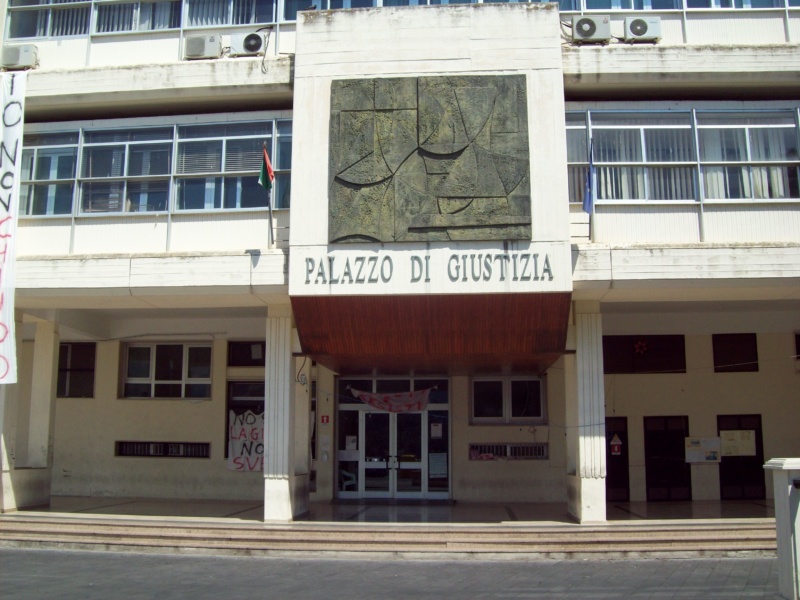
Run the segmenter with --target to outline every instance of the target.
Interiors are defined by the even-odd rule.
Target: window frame
[[[237,179],[247,178],[251,190],[257,186],[264,199],[258,206],[226,207],[223,199],[218,208],[178,209],[179,181],[187,176],[178,172],[179,128],[190,126],[249,126],[255,131],[269,130],[270,135],[223,135],[210,138],[224,145],[242,140],[266,141],[275,172],[275,181],[270,198],[273,210],[290,209],[290,187],[293,120],[291,111],[262,111],[236,114],[182,115],[174,117],[153,117],[33,124],[27,125],[23,142],[23,164],[27,167],[21,178],[21,218],[67,218],[80,219],[144,215],[180,214],[222,212],[267,212],[266,193],[257,183],[262,161],[261,143],[257,143],[258,156],[243,151],[247,169],[227,170],[223,161],[219,170],[209,174],[190,173],[187,177],[215,177]],[[167,173],[129,175],[131,153],[138,148],[170,144]],[[124,156],[120,172],[110,176],[99,176],[86,171],[87,151],[118,147]],[[72,156],[72,176],[68,178],[37,179],[38,160],[48,153],[64,152]],[[111,191],[120,198],[108,204],[111,210],[86,211],[84,207],[90,188],[100,185],[119,186]],[[141,210],[141,202],[133,201],[138,194],[137,186],[143,183],[167,186],[165,205],[158,202],[153,210]],[[96,133],[134,132],[161,129],[172,132],[156,139],[130,139],[118,141],[94,141],[92,137]],[[57,212],[56,192],[63,193],[55,186],[71,186],[71,204],[69,212]],[[41,188],[45,190],[45,208],[36,213],[36,191]],[[142,192],[163,194],[163,189],[156,188]]]
[[[58,373],[56,391],[57,398],[94,398],[95,394],[97,350],[95,342],[63,342],[59,344]],[[70,393],[71,388],[72,376],[75,373],[91,373],[91,393],[88,395]],[[91,367],[73,367],[74,350],[81,348],[87,348],[91,347]],[[62,393],[62,375],[64,384],[63,387],[66,393]]]
[[[160,342],[143,342],[129,343],[125,347],[121,369],[121,382],[120,397],[124,399],[147,400],[189,400],[196,401],[211,400],[212,394],[213,364],[213,347],[212,343],[190,342],[175,342],[164,341]],[[157,379],[158,357],[158,347],[181,346],[181,379]],[[209,355],[207,368],[209,373],[209,377],[189,377],[189,357],[192,349],[207,349]],[[131,364],[131,349],[144,348],[149,348],[147,377],[129,375]],[[206,385],[208,390],[208,396],[187,396],[186,392],[189,385]],[[157,386],[180,385],[180,395],[156,395]],[[128,394],[128,385],[149,385],[150,395]]]
[[[758,335],[754,333],[723,333],[719,334],[712,334],[712,350],[714,369],[714,373],[751,373],[759,371],[758,344]],[[735,354],[734,359],[729,356]]]
[[[567,108],[566,113],[566,137],[568,154],[569,204],[582,204],[590,163],[596,173],[593,182],[595,206],[628,205],[668,205],[783,203],[800,203],[800,157],[793,154],[800,145],[800,110],[797,106],[713,107],[706,103],[700,103],[700,107],[688,105],[677,107],[630,109],[611,107]],[[692,129],[692,155],[678,161],[648,161],[645,130],[669,130]],[[591,164],[589,153],[595,133],[605,130],[628,131],[641,130],[639,148],[642,154],[639,160],[611,161],[599,159],[596,138]],[[706,160],[703,155],[701,145],[708,131],[721,129],[744,130],[746,153],[745,159],[740,161]],[[634,198],[604,198],[599,183],[603,169],[642,169],[640,176],[643,192]],[[691,173],[691,181],[687,176],[682,178],[693,193],[693,198],[657,199],[652,196],[647,183],[656,170],[665,168],[682,168]],[[740,168],[745,172],[750,195],[744,197],[720,197],[706,193],[712,168]],[[690,120],[688,125],[666,124],[662,125],[630,124],[601,125],[595,120],[617,114],[638,116],[684,115]],[[775,134],[775,143],[767,148],[780,144],[776,149],[786,155],[774,159],[757,157],[751,147],[757,131],[779,131],[793,132],[781,138],[781,134]],[[710,121],[715,117],[730,121],[719,125]],[[778,187],[786,190],[782,196],[772,193]],[[769,191],[759,196],[758,189]]]
[[[505,376],[489,375],[482,375],[470,378],[470,423],[476,425],[507,425],[530,424],[547,424],[547,406],[546,377],[538,375],[510,375]],[[513,415],[513,401],[512,390],[514,382],[537,382],[539,391],[540,415],[532,417],[517,417]],[[476,384],[486,382],[501,382],[502,398],[502,414],[498,416],[476,416]]]

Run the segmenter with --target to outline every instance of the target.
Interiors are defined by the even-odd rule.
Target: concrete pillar
[[[0,486],[0,512],[7,512],[30,506],[48,504],[50,499],[50,488],[53,448],[53,439],[59,342],[56,323],[47,321],[37,321],[34,344],[24,343],[21,338],[22,326],[17,322],[18,384],[0,386],[0,424],[2,428],[0,439],[0,464],[2,468],[2,482]]]
[[[602,323],[598,302],[577,302],[573,308],[573,320],[575,356],[565,356],[565,375],[568,379],[567,391],[568,495],[568,511],[579,523],[600,523],[606,521],[605,482],[606,470],[605,407],[602,344]],[[576,384],[569,384],[571,378]]]
[[[772,472],[773,482],[779,573],[779,594],[787,600],[800,600],[800,458],[776,458],[768,461],[764,468]]]
[[[267,355],[265,381],[264,444],[264,520],[286,522],[308,511],[308,474],[296,476],[295,443],[296,415],[294,399],[294,360],[292,356],[292,322],[290,306],[282,307],[270,307],[266,325],[266,335]]]

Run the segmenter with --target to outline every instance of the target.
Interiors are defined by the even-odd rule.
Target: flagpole
[[[267,195],[267,202],[269,218],[269,248],[271,249],[275,248],[275,243],[273,229],[273,220],[271,196],[272,189],[274,189],[274,184],[268,188],[264,188]],[[263,144],[263,149],[265,160],[265,165],[267,158],[267,147],[266,140]],[[272,184],[272,181],[269,182]]]
[[[269,226],[269,248],[271,249],[275,248],[275,243],[273,229],[273,224],[272,203],[269,197],[271,191],[267,191],[268,199]]]

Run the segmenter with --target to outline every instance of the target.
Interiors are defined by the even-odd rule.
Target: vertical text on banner
[[[15,274],[15,243],[19,202],[26,79],[26,73],[2,73],[2,87],[0,100],[2,108],[0,147],[0,384],[17,383],[17,368],[14,319]]]

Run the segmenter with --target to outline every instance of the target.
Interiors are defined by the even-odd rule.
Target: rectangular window
[[[82,213],[113,212],[162,212],[167,210],[173,131],[170,127],[140,129],[87,131],[84,135],[81,170],[81,209]]]
[[[225,437],[225,457],[228,458],[228,451],[231,429],[234,425],[235,418],[245,414],[249,411],[256,415],[263,415],[265,408],[265,384],[262,379],[261,381],[232,381],[228,382],[228,388],[226,422],[227,423]]]
[[[794,116],[790,113],[777,112],[773,113],[698,113],[699,150],[704,186],[704,194],[707,199],[731,199],[753,200],[799,198],[798,175],[799,171],[797,130]]]
[[[23,140],[23,146],[20,190],[22,214],[35,216],[52,215],[70,215],[72,211],[77,159],[77,150],[78,136],[77,132],[35,135],[26,135]]]
[[[57,397],[86,398],[94,397],[94,386],[96,351],[96,343],[63,343],[59,346]]]
[[[544,398],[542,380],[535,377],[487,377],[474,379],[472,383],[472,420],[477,423],[481,422],[490,423],[544,422],[545,416],[545,402]]]
[[[12,39],[38,37],[63,37],[84,35],[88,34],[92,3],[87,0],[9,0],[8,11],[8,37]]]
[[[205,27],[219,25],[232,25],[263,24],[275,22],[275,0],[187,0],[188,8],[188,27]],[[301,8],[307,8],[307,4]]]
[[[132,344],[127,347],[124,378],[123,396],[127,398],[211,398],[211,345],[185,344],[165,344]]]
[[[685,342],[683,335],[615,335],[603,337],[603,350],[604,374],[681,373],[686,373]]]
[[[186,210],[221,210],[266,209],[270,197],[274,208],[288,208],[290,203],[292,124],[290,120],[264,120],[212,124],[137,126],[26,134],[23,142],[21,188],[21,213],[27,216],[73,215],[76,197],[79,215],[116,214]],[[270,196],[258,183],[265,144],[274,168],[275,180]]]
[[[94,6],[97,14],[95,32],[100,33],[144,31],[153,31],[179,28],[181,20],[181,2],[177,0],[170,1],[140,2],[121,3],[99,2]]]
[[[266,343],[262,341],[231,341],[228,345],[228,367],[264,367],[265,361]]]
[[[742,334],[712,334],[712,340],[715,372],[755,372],[759,370],[758,364],[757,337],[755,333],[746,333]]]
[[[566,129],[570,203],[582,202],[590,164],[589,150],[595,173],[591,183],[596,201],[631,202],[659,201],[740,200],[748,201],[800,199],[800,158],[798,154],[798,131],[795,113],[791,110],[734,112],[677,110],[666,112],[630,112],[598,110],[566,113]]]
[[[289,180],[291,164],[291,121],[277,121],[258,124],[231,124],[182,126],[178,128],[178,146],[176,172],[179,177],[177,181],[177,210],[198,210],[266,208],[270,199],[266,190],[259,185],[258,178],[263,160],[263,147],[267,148],[275,173],[275,183],[271,194],[274,208],[287,208],[289,204]]]

